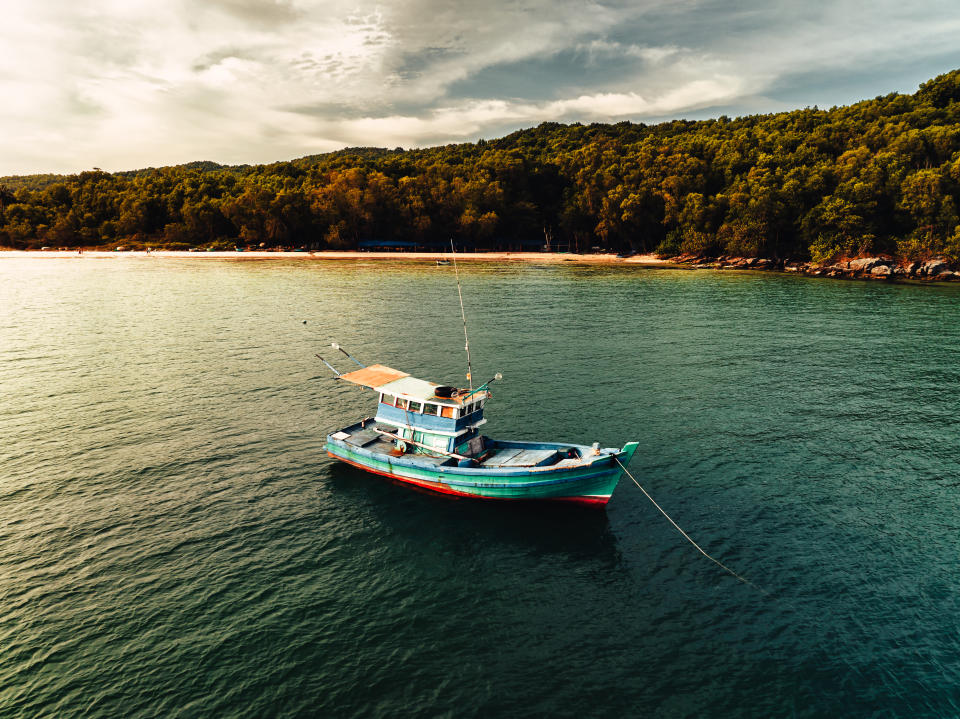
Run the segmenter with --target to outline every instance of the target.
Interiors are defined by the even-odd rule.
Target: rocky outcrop
[[[688,265],[695,269],[743,270],[752,269],[781,271],[814,276],[824,276],[838,278],[882,280],[890,281],[910,279],[928,281],[960,280],[960,271],[954,271],[949,262],[942,257],[922,262],[899,262],[889,257],[860,257],[823,264],[787,259],[759,258],[724,255],[716,257],[685,254],[669,258],[671,262]]]
[[[950,271],[948,264],[943,259],[935,259],[924,263],[917,269],[917,274],[924,277],[933,277],[941,274]]]
[[[883,260],[879,258],[867,257],[869,258],[857,258],[846,263],[846,267],[850,270],[855,272],[870,271],[879,266],[886,266]]]

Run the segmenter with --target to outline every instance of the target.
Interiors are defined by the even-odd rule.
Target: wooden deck
[[[550,460],[557,456],[557,451],[552,449],[531,450],[527,449],[505,448],[497,451],[482,461],[481,466],[486,467],[527,467],[542,466],[550,464]]]

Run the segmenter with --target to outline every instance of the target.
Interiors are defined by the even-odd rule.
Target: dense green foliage
[[[845,107],[696,122],[678,121],[651,126],[630,123],[581,125],[544,124],[496,140],[418,150],[353,149],[262,166],[226,167],[207,162],[113,174],[97,170],[71,175],[0,178],[0,244],[16,247],[126,245],[231,247],[235,244],[350,249],[365,241],[395,241],[436,248],[454,237],[460,246],[503,249],[550,244],[551,249],[582,251],[595,247],[616,250],[737,254],[747,256],[830,258],[883,252],[903,257],[960,256],[960,70],[924,83],[914,95],[893,94]]]

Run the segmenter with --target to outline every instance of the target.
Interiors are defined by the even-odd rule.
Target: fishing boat
[[[443,494],[492,500],[546,500],[605,506],[615,489],[623,471],[639,444],[630,441],[621,449],[565,443],[494,440],[481,434],[486,403],[491,399],[490,383],[503,377],[499,374],[476,389],[464,389],[423,380],[380,364],[364,366],[336,344],[332,346],[345,354],[361,368],[341,374],[322,358],[339,380],[373,390],[379,396],[376,414],[328,435],[326,449],[330,456],[361,469],[399,482]]]

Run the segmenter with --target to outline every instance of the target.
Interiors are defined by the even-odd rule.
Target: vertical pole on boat
[[[465,337],[465,348],[468,368],[467,377],[469,384],[469,389],[473,391],[472,380],[472,371],[469,346],[469,342],[463,302],[458,270],[455,254],[455,249],[453,240],[451,237],[451,248],[457,283],[457,284]]]

